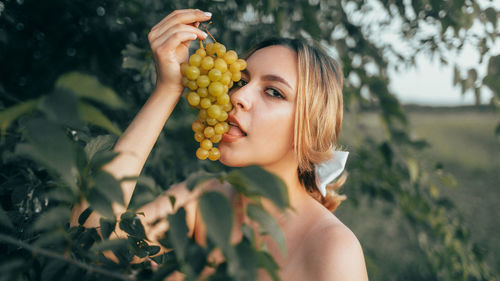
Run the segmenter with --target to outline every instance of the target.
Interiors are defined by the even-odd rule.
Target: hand
[[[187,61],[189,52],[189,46],[191,42],[196,39],[204,40],[207,36],[206,33],[197,28],[198,22],[210,20],[211,14],[194,9],[187,9],[185,10],[176,10],[167,16],[150,30],[148,38],[153,54],[157,72],[157,79],[156,88],[164,88],[181,95],[183,88],[181,81],[182,77],[180,70],[180,63]]]

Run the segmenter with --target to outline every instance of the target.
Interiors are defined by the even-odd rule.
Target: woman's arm
[[[114,148],[120,154],[114,159],[102,168],[118,179],[126,177],[134,177],[139,175],[157,139],[170,115],[177,103],[184,89],[181,83],[180,63],[187,60],[190,41],[197,39],[195,38],[206,39],[206,34],[194,26],[196,22],[209,20],[210,15],[197,10],[178,10],[167,16],[152,29],[148,37],[154,57],[157,73],[157,81],[155,90],[116,144]],[[113,209],[118,218],[127,208],[136,185],[136,181],[123,181],[121,184],[125,205],[114,204]],[[71,225],[77,225],[78,217],[89,205],[85,201],[74,207],[72,216]],[[98,227],[100,216],[94,212],[85,223],[85,227]],[[178,197],[185,193],[182,186],[170,192],[178,191]]]

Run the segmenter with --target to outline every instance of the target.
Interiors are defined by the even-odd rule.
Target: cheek
[[[256,122],[255,127],[259,129],[252,135],[254,142],[261,146],[261,149],[265,150],[268,153],[274,154],[274,152],[281,154],[285,151],[291,150],[293,146],[293,128],[294,130],[293,113],[289,110],[285,110],[282,112],[275,112],[272,114],[262,114],[255,120]]]

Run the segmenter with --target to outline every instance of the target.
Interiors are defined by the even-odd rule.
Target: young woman
[[[221,163],[234,167],[257,165],[281,177],[287,186],[290,203],[294,211],[288,211],[284,214],[275,209],[270,202],[263,200],[264,207],[279,221],[286,239],[287,255],[283,256],[278,247],[271,238],[261,237],[280,266],[280,276],[282,280],[368,280],[362,250],[354,234],[331,213],[341,200],[333,191],[323,195],[318,189],[314,170],[315,166],[331,158],[340,131],[342,118],[342,73],[332,59],[317,49],[309,46],[298,40],[278,39],[264,42],[251,51],[247,59],[247,69],[243,72],[241,81],[237,83],[230,93],[233,108],[229,114],[230,128],[219,145]],[[195,27],[195,23],[209,20],[211,15],[198,10],[178,10],[167,16],[152,29],[148,36],[155,60],[158,75],[156,89],[115,146],[120,155],[104,168],[118,178],[139,174],[154,144],[182,93],[180,63],[187,60],[189,44],[196,39],[205,39],[207,34]],[[176,196],[176,207],[182,206],[186,208],[189,231],[201,245],[205,240],[204,227],[197,213],[196,198],[203,190],[216,189],[223,191],[230,197],[234,205],[244,206],[247,199],[237,196],[230,186],[222,185],[215,180],[206,182],[192,192],[188,191],[183,182],[171,187],[166,193],[141,209],[145,214],[144,222],[149,239],[154,240],[167,230],[167,221],[153,225],[149,223],[173,211],[168,196]],[[124,182],[122,186],[126,204],[130,200],[136,182]],[[86,221],[86,227],[98,226],[98,215],[94,214]],[[231,239],[235,242],[242,237],[238,224],[234,227]],[[87,207],[83,204],[74,209],[73,224],[77,224],[78,214]],[[116,214],[124,212],[125,206],[114,206]],[[270,280],[262,270],[259,274],[259,280]],[[247,220],[240,216],[237,222]]]

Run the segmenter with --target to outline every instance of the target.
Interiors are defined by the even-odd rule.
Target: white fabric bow
[[[347,159],[349,152],[343,151],[333,151],[331,159],[324,162],[316,165],[315,171],[316,177],[316,184],[319,190],[323,197],[326,195],[326,185],[331,182],[341,174],[344,169]]]

